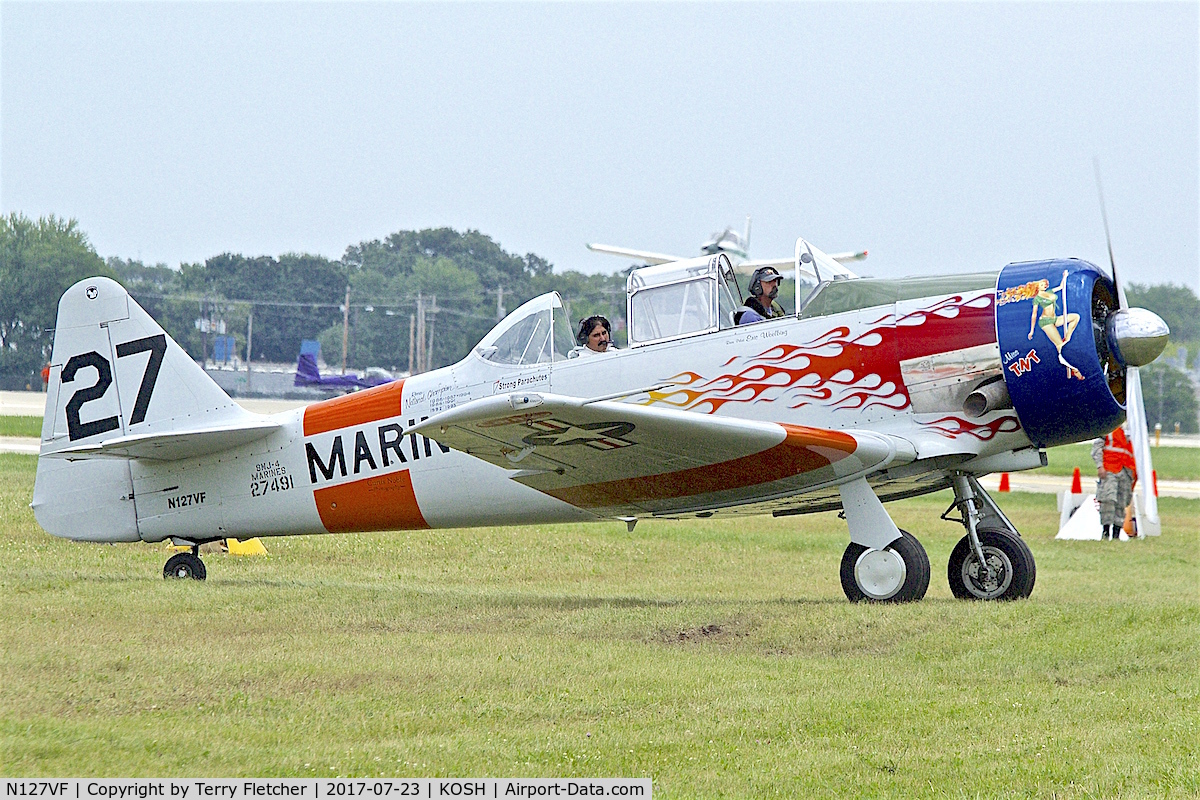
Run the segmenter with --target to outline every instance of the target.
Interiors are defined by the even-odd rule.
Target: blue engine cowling
[[[1073,258],[1009,264],[999,275],[996,298],[996,326],[1005,383],[1014,408],[1028,438],[1039,448],[1082,441],[1104,435],[1125,421],[1125,369],[1113,355],[1106,337],[1105,322],[1117,306],[1113,284],[1094,264]]]

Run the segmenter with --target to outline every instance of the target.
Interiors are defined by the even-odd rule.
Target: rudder
[[[104,458],[79,461],[56,452],[132,434],[160,433],[185,428],[237,422],[251,416],[236,404],[116,281],[98,277],[80,281],[65,292],[59,303],[33,506],[38,523],[51,534],[67,538],[94,541],[138,541],[132,478],[127,460]]]

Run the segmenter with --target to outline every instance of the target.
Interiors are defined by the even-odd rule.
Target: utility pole
[[[246,390],[249,393],[252,387],[252,370],[251,366],[252,344],[253,320],[253,305],[250,305],[248,317],[247,345],[246,354],[247,376]]]
[[[495,294],[497,297],[496,318],[498,322],[505,317],[505,308],[503,302],[504,290],[502,285],[498,285],[497,289],[485,290],[485,294]]]
[[[414,348],[415,326],[415,315],[410,314],[409,344],[408,349],[408,371],[410,375],[414,375]]]
[[[201,305],[201,324],[203,347],[203,355],[202,368],[207,369],[208,353],[208,334],[211,320],[210,317],[206,317],[208,306],[208,302],[206,298]]]
[[[436,295],[431,297],[431,307],[428,312],[432,315],[428,327],[428,344],[425,350],[425,367],[426,371],[432,369],[434,334],[434,327],[438,310]]]
[[[1165,370],[1158,370],[1156,378],[1158,394],[1158,422],[1162,423],[1164,415],[1164,399],[1163,382],[1165,374]]]
[[[347,363],[348,343],[349,315],[350,291],[350,286],[346,287],[345,301],[343,307],[343,330],[342,353],[342,363],[341,374],[345,376]]]
[[[423,296],[419,291],[417,301],[417,314],[416,327],[417,349],[417,373],[425,372],[424,366],[425,362],[425,309]]]

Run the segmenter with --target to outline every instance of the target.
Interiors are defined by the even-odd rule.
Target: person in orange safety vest
[[[1097,500],[1100,506],[1103,539],[1119,540],[1126,509],[1132,500],[1132,489],[1137,479],[1136,463],[1132,446],[1123,426],[1116,429],[1105,437],[1095,440],[1092,449],[1092,457],[1098,472]]]

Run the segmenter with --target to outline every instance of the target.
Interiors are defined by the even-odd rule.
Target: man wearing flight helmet
[[[774,267],[766,266],[758,269],[752,274],[749,290],[751,295],[743,302],[746,309],[739,314],[736,324],[746,324],[785,316],[786,312],[775,300],[778,294],[781,275]]]

